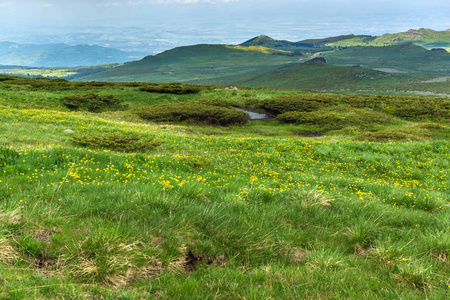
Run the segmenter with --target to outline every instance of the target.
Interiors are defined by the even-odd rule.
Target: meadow
[[[196,92],[183,94],[148,92],[141,83],[83,83],[0,76],[0,299],[295,299],[302,298],[325,299],[444,299],[450,294],[450,238],[449,234],[450,206],[450,119],[448,98],[344,95],[262,89],[226,90],[218,86],[200,87]],[[237,125],[217,126],[194,121],[174,122],[154,122],[140,118],[135,112],[156,105],[183,105],[196,108],[200,103],[269,111],[275,118]],[[91,93],[112,96],[123,101],[124,107],[94,112],[70,109],[61,101],[67,95],[85,95]],[[127,151],[111,150],[109,144],[82,146],[77,142],[83,135],[105,140],[112,136],[135,136],[152,141],[152,147],[143,150]],[[285,111],[297,110],[307,105],[296,118],[302,122],[286,122]],[[317,115],[333,121],[312,122]]]

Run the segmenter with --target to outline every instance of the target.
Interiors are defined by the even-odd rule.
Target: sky
[[[351,33],[375,35],[405,31],[409,29],[428,28],[436,30],[445,30],[450,28],[450,1],[446,0],[0,0],[0,41],[10,41],[23,43],[60,42],[71,44],[87,43],[121,48],[125,50],[141,50],[158,52],[166,48],[187,44],[206,43],[240,43],[259,34],[265,34],[277,39],[296,41],[309,38],[319,38]]]

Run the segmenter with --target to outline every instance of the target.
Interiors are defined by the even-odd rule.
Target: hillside
[[[431,51],[423,48],[412,43],[393,45],[381,47],[369,46],[371,47],[351,47],[330,52],[323,52],[322,54],[330,64],[337,65],[352,65],[359,64],[366,67],[373,68],[380,68],[393,69],[399,72],[416,72],[449,74],[450,66],[450,53],[443,51]]]
[[[240,86],[257,87],[264,87],[280,89],[303,90],[318,90],[337,91],[351,88],[356,89],[367,88],[372,85],[375,86],[381,81],[392,78],[392,75],[366,68],[348,66],[344,67],[321,64],[303,64],[295,64],[249,78],[238,82],[233,83]],[[397,77],[397,80],[401,78]]]
[[[87,45],[69,46],[62,44],[52,45],[18,45],[2,44],[5,46],[0,49],[9,51],[0,51],[0,65],[10,65],[36,67],[67,67],[88,66],[115,63],[121,63],[138,59],[145,55],[139,53],[125,52],[120,50],[92,45]]]
[[[159,54],[154,56],[148,56],[139,61],[132,62],[105,72],[90,76],[81,78],[81,80],[116,81],[170,82],[183,82],[208,84],[212,83],[217,84],[227,84],[227,82],[261,73],[270,70],[276,69],[287,64],[304,60],[301,56],[294,56],[289,53],[284,53],[280,51],[273,53],[273,51],[266,52],[257,48],[246,49],[244,50],[234,46],[218,45],[196,45],[176,48]]]
[[[385,46],[409,43],[413,43],[427,49],[438,48],[444,48],[450,50],[450,30],[440,31],[435,31],[431,29],[426,29],[422,28],[417,30],[412,29],[405,32],[390,34],[385,34],[381,36],[359,35],[352,34],[316,39],[308,39],[294,42],[283,40],[277,40],[264,35],[253,38],[240,45],[247,46],[260,46],[277,49],[287,50],[291,50],[295,49],[315,51],[315,48],[322,48],[322,50],[338,47],[371,46]]]
[[[444,48],[450,51],[450,30],[440,31],[433,31],[435,30],[421,28],[417,30],[412,29],[405,32],[390,34],[385,34],[381,36],[374,37],[368,36],[348,36],[347,38],[335,40],[333,38],[322,40],[324,45],[329,46],[341,47],[358,46],[384,46],[401,44],[406,43],[413,43],[427,49],[438,48]]]

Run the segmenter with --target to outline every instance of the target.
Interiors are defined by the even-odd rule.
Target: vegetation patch
[[[134,110],[135,114],[144,119],[157,122],[183,122],[197,124],[222,125],[244,125],[249,119],[248,114],[243,112],[232,109],[210,105],[204,105],[197,103],[191,103],[187,103],[160,105],[155,105],[143,107]]]
[[[105,111],[118,110],[122,110],[127,107],[123,104],[123,100],[115,98],[113,95],[100,95],[93,93],[87,93],[89,94],[77,95],[68,95],[63,97],[61,101],[67,107],[72,110],[88,110],[86,111],[97,113]]]
[[[359,137],[359,140],[364,140],[376,142],[391,142],[400,141],[407,142],[418,141],[422,141],[430,139],[431,134],[428,130],[418,129],[414,129],[391,129],[381,130],[374,132],[369,132],[364,134]]]
[[[363,109],[357,109],[349,107],[335,107],[330,109],[311,112],[292,111],[278,115],[277,119],[283,123],[297,124],[318,125],[330,129],[338,129],[350,126],[357,126],[366,127],[375,124],[386,124],[392,122],[392,117],[386,114]]]
[[[150,138],[140,135],[135,134],[131,135],[126,135],[119,133],[107,133],[105,134],[91,134],[76,136],[72,137],[72,142],[78,145],[86,147],[99,148],[103,148],[119,152],[142,152],[149,151],[157,147],[162,144],[159,142],[154,140],[154,138]]]
[[[297,96],[280,96],[282,97],[277,97],[270,99],[265,100],[262,105],[262,108],[273,114],[277,115],[280,114],[293,111],[306,112],[310,112],[318,110],[323,107],[324,107],[323,103],[317,101],[307,97]]]
[[[142,91],[154,93],[175,94],[181,95],[186,94],[194,94],[199,92],[204,89],[205,89],[205,86],[195,85],[186,85],[178,83],[171,83],[167,84],[147,84],[139,89]]]

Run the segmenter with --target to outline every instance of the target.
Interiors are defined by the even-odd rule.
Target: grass
[[[398,118],[398,122],[378,125],[380,130],[429,130],[427,140],[409,142],[395,141],[379,143],[359,140],[361,135],[368,132],[365,126],[352,125],[347,131],[335,130],[314,138],[298,136],[299,131],[313,129],[307,124],[294,125],[282,124],[275,120],[251,121],[247,125],[223,127],[143,122],[128,111],[96,113],[69,111],[58,102],[64,95],[91,91],[124,97],[131,108],[151,105],[217,99],[221,98],[243,106],[279,96],[307,96],[324,100],[324,94],[266,90],[206,90],[194,95],[166,95],[141,92],[138,87],[127,87],[119,84],[98,88],[86,87],[75,90],[32,90],[31,86],[0,82],[1,99],[0,114],[0,273],[0,298],[27,299],[72,298],[170,299],[175,298],[221,299],[368,298],[444,299],[450,291],[448,224],[450,206],[449,151],[448,120],[407,120]],[[153,138],[162,144],[148,151],[126,153],[105,148],[86,148],[74,145],[71,141],[74,135],[105,136],[111,133]],[[425,102],[435,98],[416,98]],[[63,132],[70,128],[74,133]]]

